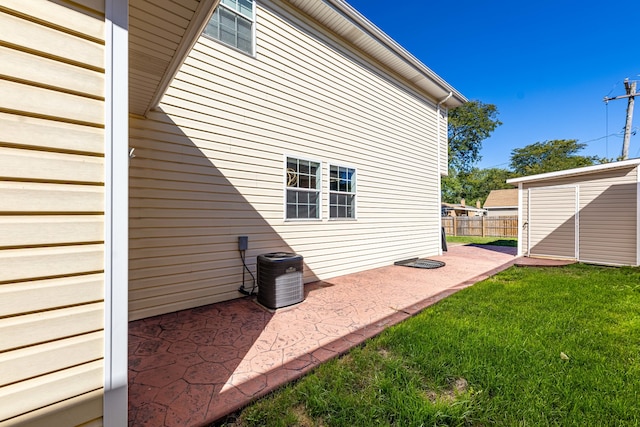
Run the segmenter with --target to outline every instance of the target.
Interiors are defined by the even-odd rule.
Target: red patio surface
[[[446,266],[436,269],[422,269],[399,266],[388,266],[305,285],[305,302],[274,311],[262,307],[249,297],[131,322],[129,326],[129,426],[161,427],[166,426],[203,426],[218,420],[282,385],[300,377],[319,364],[345,352],[388,327],[401,321],[444,298],[508,267],[515,262],[515,248],[472,245],[454,245],[445,255],[431,258],[444,261]]]

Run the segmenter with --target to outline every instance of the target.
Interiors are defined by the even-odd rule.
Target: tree
[[[491,190],[504,189],[509,189],[514,188],[513,185],[505,183],[507,180],[516,176],[510,171],[506,169],[496,168],[480,169],[474,176],[474,185],[476,189],[475,200],[480,200],[483,205]]]
[[[576,139],[563,140],[553,140],[533,143],[522,148],[512,149],[510,165],[516,176],[523,176],[563,170],[596,164],[605,162],[607,159],[602,159],[597,156],[583,156],[575,154],[587,146],[586,144],[578,143]]]
[[[468,173],[481,158],[480,153],[483,141],[502,123],[497,119],[498,113],[497,107],[492,104],[485,104],[475,99],[449,111],[448,118],[449,162],[449,167],[456,173]]]
[[[513,188],[513,186],[506,183],[507,179],[514,177],[513,173],[509,170],[497,168],[482,169],[474,168],[467,172],[461,172],[451,171],[448,177],[443,177],[442,184],[442,195],[443,201],[450,203],[458,203],[463,197],[469,205],[474,205],[478,200],[483,204],[491,190],[509,188]]]

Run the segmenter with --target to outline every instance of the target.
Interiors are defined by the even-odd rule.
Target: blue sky
[[[620,156],[627,103],[626,98],[604,104],[603,97],[625,94],[623,79],[640,80],[640,32],[637,28],[638,10],[634,1],[608,0],[540,0],[536,2],[516,2],[501,0],[478,1],[474,0],[442,1],[409,0],[399,3],[377,0],[346,0],[356,9],[468,98],[497,105],[502,124],[483,144],[482,159],[477,166],[482,168],[495,167],[507,168],[512,150],[535,142],[556,139],[577,139],[588,147],[579,154],[612,157]],[[640,157],[640,132],[631,138],[629,157]],[[635,104],[634,127],[640,129],[640,96]]]

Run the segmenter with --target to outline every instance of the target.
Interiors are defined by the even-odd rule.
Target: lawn
[[[448,243],[454,243],[477,244],[503,246],[517,247],[517,238],[499,237],[488,237],[466,236],[447,236],[446,239]]]
[[[560,268],[538,268],[514,267],[462,291],[391,328],[340,358],[325,363],[305,377],[246,408],[227,426],[490,426],[640,426],[640,269],[573,265]]]

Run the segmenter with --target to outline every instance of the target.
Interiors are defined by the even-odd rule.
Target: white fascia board
[[[436,99],[442,99],[452,94],[451,98],[443,104],[448,108],[453,108],[462,104],[468,101],[464,96],[428,67],[380,29],[349,4],[342,0],[324,0],[323,2],[328,5],[338,13],[335,19],[349,22],[365,34],[373,41],[381,45],[401,59],[429,82],[433,84],[424,86],[434,86],[440,89],[440,93],[430,94]],[[397,68],[397,66],[390,64],[386,64],[392,69]],[[321,9],[312,9],[309,11],[318,11]],[[422,86],[419,82],[415,82],[418,86]],[[381,62],[386,63],[382,59]]]
[[[523,188],[522,184],[518,184],[518,218],[517,225],[518,223],[517,250],[517,256],[523,256],[523,233],[524,233],[523,229],[524,225],[523,218]]]
[[[578,168],[540,174],[516,178],[508,179],[506,182],[510,184],[516,184],[561,178],[589,174],[609,170],[625,168],[631,168],[640,165],[640,159],[631,159],[622,161]]]

